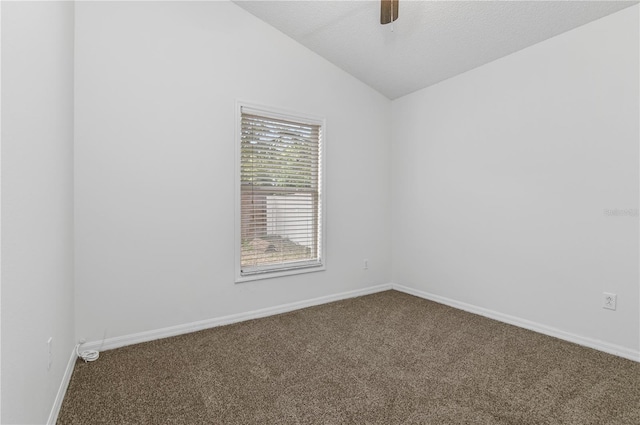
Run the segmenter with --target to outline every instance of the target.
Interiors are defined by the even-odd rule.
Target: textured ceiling
[[[379,25],[380,5],[378,0],[362,1],[307,1],[235,0],[236,4],[322,56],[391,99],[399,97],[469,70],[637,3],[628,1],[421,1],[400,0],[399,19],[393,24]]]

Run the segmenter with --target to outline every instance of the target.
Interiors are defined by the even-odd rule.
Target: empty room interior
[[[630,424],[640,424],[640,233],[638,215],[640,188],[640,5],[634,1],[85,1],[1,2],[1,424]]]

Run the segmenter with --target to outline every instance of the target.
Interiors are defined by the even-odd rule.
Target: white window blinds
[[[255,274],[318,266],[322,265],[321,184],[322,125],[289,117],[284,118],[241,107],[241,118],[240,157],[241,233],[240,269],[243,276]]]

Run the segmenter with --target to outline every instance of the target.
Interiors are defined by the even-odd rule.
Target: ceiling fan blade
[[[381,16],[380,21],[382,25],[387,24],[395,21],[398,17],[399,4],[399,0],[381,0]]]

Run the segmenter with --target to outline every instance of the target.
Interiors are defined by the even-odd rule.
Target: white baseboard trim
[[[102,341],[92,341],[82,345],[82,350],[98,350],[103,351],[140,343],[198,331],[206,329],[279,314],[336,301],[367,295],[392,289],[391,283],[374,286],[340,293],[292,303],[241,313],[194,322],[174,326],[106,339]]]
[[[391,283],[392,289],[402,292],[475,314],[540,333],[601,351],[621,357],[638,362],[640,362],[640,352],[629,348],[578,335],[531,321],[455,300],[401,285]]]
[[[640,362],[640,351],[571,333],[535,322],[441,296],[395,283],[390,283],[316,298],[267,308],[163,328],[86,343],[82,345],[82,350],[99,350],[103,351],[140,343],[169,337],[254,319],[275,315],[336,301],[367,295],[392,289],[502,322],[537,332],[628,359]],[[76,356],[74,351],[61,386],[50,418],[56,418],[73,369]]]
[[[57,421],[65,395],[69,385],[72,375],[77,357],[76,351],[74,346],[64,374],[61,382],[48,419],[47,421],[47,425],[55,425]]]

